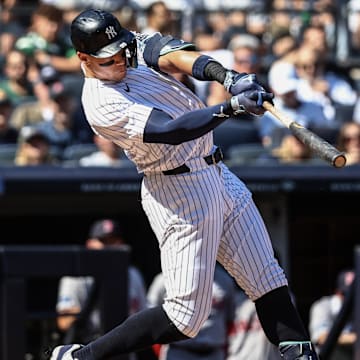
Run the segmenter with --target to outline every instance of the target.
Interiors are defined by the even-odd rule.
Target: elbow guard
[[[179,50],[195,50],[195,45],[189,43],[182,40],[176,39],[169,35],[167,36],[163,36],[157,33],[147,39],[145,43],[145,47],[143,55],[145,61],[148,66],[153,68],[158,71],[160,71],[158,64],[158,60],[160,56]]]

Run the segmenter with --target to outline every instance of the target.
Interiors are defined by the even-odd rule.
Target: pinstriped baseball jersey
[[[143,41],[139,37],[139,66],[133,69],[129,68],[125,77],[119,82],[106,82],[91,78],[85,78],[82,98],[85,114],[94,131],[113,141],[124,149],[127,155],[144,175],[141,191],[143,209],[159,242],[162,270],[164,275],[167,297],[163,306],[169,318],[181,332],[190,337],[195,337],[211,310],[211,296],[215,264],[217,259],[253,300],[276,288],[288,284],[285,275],[275,259],[267,230],[246,186],[221,162],[209,166],[203,158],[214,151],[212,132],[175,146],[157,143],[144,143],[143,138],[145,126],[153,109],[160,109],[174,119],[183,114],[204,107],[200,99],[179,82],[169,76],[148,68],[142,60]],[[166,176],[162,171],[176,168],[186,163],[191,172],[176,175]]]
[[[181,83],[172,77],[159,73],[144,65],[141,54],[142,45],[140,41],[139,50],[139,65],[136,69],[128,68],[126,77],[119,83],[104,82],[93,78],[85,78],[82,99],[86,116],[94,131],[112,140],[124,149],[126,154],[136,165],[139,172],[157,172],[175,168],[183,164],[189,159],[203,157],[209,154],[213,147],[212,133],[208,133],[202,137],[176,146],[163,144],[143,144],[143,137],[144,127],[153,108],[162,110],[174,119],[186,112],[204,107],[202,101],[191,91]]]

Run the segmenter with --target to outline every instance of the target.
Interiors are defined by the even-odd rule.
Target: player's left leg
[[[289,360],[302,359],[309,359],[316,360],[317,356],[312,349],[308,334],[291,300],[287,286],[287,280],[283,270],[274,256],[271,242],[263,220],[249,193],[240,180],[226,168],[223,168],[223,178],[226,185],[227,201],[229,210],[224,223],[224,233],[219,247],[218,260],[225,267],[247,294],[255,303],[258,316],[267,337],[273,344],[277,345],[284,358]]]

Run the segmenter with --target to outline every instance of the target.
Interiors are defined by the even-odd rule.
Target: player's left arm
[[[199,80],[210,81],[216,81],[224,85],[225,89],[234,96],[243,91],[244,86],[243,82],[248,82],[249,75],[253,82],[257,82],[256,75],[254,74],[239,73],[233,70],[223,67],[220,63],[210,56],[199,53],[193,44],[168,36],[161,36],[159,33],[146,39],[145,43],[143,55],[146,64],[156,70],[171,74],[176,73],[183,73],[190,75]],[[262,88],[265,93],[266,91],[264,88]]]
[[[175,73],[184,73],[188,75],[192,76],[193,65],[196,61],[201,55],[201,54],[195,51],[180,50],[171,52],[159,57],[158,63],[160,69],[164,72],[172,74]]]

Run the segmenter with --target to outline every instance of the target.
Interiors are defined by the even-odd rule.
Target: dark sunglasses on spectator
[[[317,63],[302,63],[304,64],[299,63],[295,65],[297,66],[295,67],[300,68],[305,70],[309,69],[312,69],[316,67],[317,67]]]
[[[355,135],[348,136],[344,136],[343,138],[344,142],[348,143],[349,142],[353,140],[358,141],[360,141],[360,134],[353,134]]]
[[[240,58],[235,58],[235,62],[239,64],[246,64],[244,63],[251,64],[256,64],[258,61],[258,56],[254,55],[252,55],[252,56]]]

